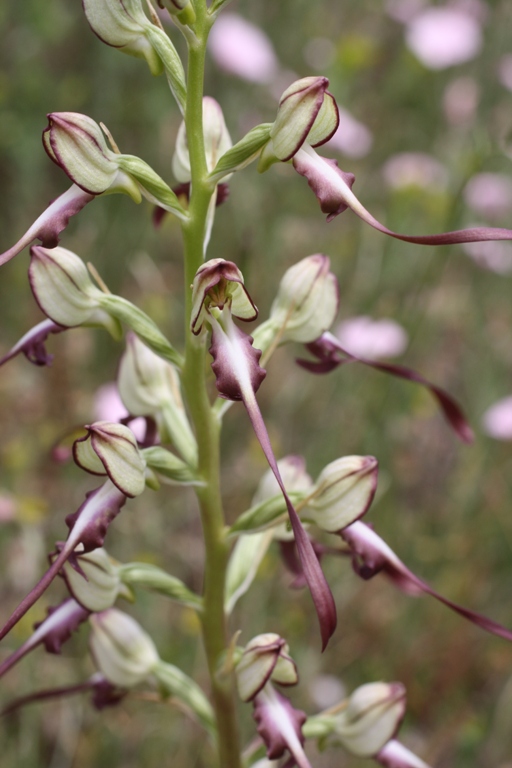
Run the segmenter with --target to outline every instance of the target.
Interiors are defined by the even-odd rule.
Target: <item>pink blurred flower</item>
[[[418,152],[405,152],[394,155],[383,165],[382,172],[386,183],[393,189],[398,189],[410,186],[415,186],[423,188],[441,188],[446,186],[448,179],[447,170],[440,162],[430,155]]]
[[[398,22],[407,23],[411,21],[425,5],[425,0],[386,0],[385,9],[389,16]]]
[[[512,209],[512,179],[505,174],[491,173],[481,173],[473,176],[468,182],[464,190],[464,198],[466,203],[472,210],[481,215],[493,219],[498,219],[508,214]]]
[[[16,508],[16,503],[13,496],[3,493],[0,496],[0,523],[11,521],[15,516]]]
[[[279,70],[279,63],[271,42],[262,30],[240,16],[233,13],[227,13],[219,17],[211,31],[208,46],[211,54],[218,65],[223,69],[246,80],[259,83],[269,83]]]
[[[491,437],[500,440],[512,440],[512,395],[498,401],[484,412],[482,419],[482,427],[484,432]]]
[[[373,135],[369,129],[355,118],[347,111],[339,107],[339,126],[336,132],[326,146],[338,150],[348,157],[357,158],[363,157],[367,155],[371,149],[373,141]]]
[[[512,91],[512,54],[507,54],[500,58],[498,65],[498,78],[501,84],[509,90]]]
[[[375,320],[368,316],[357,316],[341,322],[336,329],[336,335],[342,346],[349,352],[360,357],[373,358],[394,357],[399,355],[406,349],[408,342],[408,337],[404,328],[396,322],[390,319]]]
[[[115,382],[111,382],[100,387],[95,394],[94,402],[95,420],[102,421],[118,422],[122,419],[129,415],[120,397],[117,386]],[[146,433],[146,422],[144,418],[138,418],[129,423],[130,428],[139,442],[143,441]]]
[[[474,13],[470,13],[462,7],[431,7],[414,16],[407,26],[406,37],[406,43],[414,55],[428,68],[436,70],[445,68],[463,63],[476,57],[482,46],[482,38],[481,27]]]
[[[486,241],[488,242],[466,243],[462,245],[462,249],[479,267],[501,274],[507,274],[512,272],[512,244],[501,241]]]
[[[480,96],[480,90],[476,81],[470,77],[461,77],[453,80],[447,85],[443,95],[443,109],[448,123],[455,125],[470,122],[474,116],[477,108]]]

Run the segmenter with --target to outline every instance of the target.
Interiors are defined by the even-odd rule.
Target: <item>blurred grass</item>
[[[348,366],[326,377],[313,377],[294,365],[299,348],[278,350],[260,396],[277,454],[304,453],[312,476],[339,455],[371,453],[380,460],[383,493],[367,517],[407,564],[447,596],[510,626],[512,459],[510,444],[494,442],[480,433],[480,415],[493,401],[510,393],[512,368],[510,278],[479,270],[458,248],[424,249],[387,239],[363,226],[349,211],[327,226],[310,191],[289,167],[276,167],[263,177],[252,167],[232,180],[230,200],[219,209],[209,254],[236,261],[265,319],[283,270],[311,252],[328,253],[341,285],[341,319],[357,314],[393,317],[407,328],[412,341],[403,359],[461,400],[477,435],[473,447],[458,444],[424,390],[361,367]],[[436,73],[423,68],[404,47],[402,28],[371,0],[252,2],[241,0],[230,7],[262,27],[271,38],[285,70],[300,76],[312,73],[303,55],[308,38],[331,40],[336,54],[325,70],[337,100],[374,132],[370,156],[356,161],[339,156],[341,167],[356,173],[356,191],[370,210],[394,229],[421,233],[463,226],[472,220],[460,197],[465,181],[478,170],[510,173],[510,162],[500,151],[500,138],[512,116],[511,95],[496,81],[497,60],[510,49],[511,6],[506,2],[490,3],[483,53],[471,63]],[[408,599],[379,578],[362,585],[344,560],[327,559],[324,565],[338,604],[341,628],[322,657],[309,597],[287,590],[289,581],[275,551],[266,560],[259,579],[234,616],[233,629],[243,628],[243,641],[264,630],[285,633],[301,671],[301,685],[291,694],[295,704],[312,712],[311,683],[320,672],[338,675],[349,690],[372,679],[402,680],[410,701],[402,738],[437,768],[504,768],[512,750],[509,724],[511,649],[504,641],[485,635],[430,599]],[[39,142],[47,111],[80,111],[106,123],[123,151],[141,155],[167,179],[179,117],[162,80],[152,80],[144,64],[102,45],[88,28],[79,3],[8,0],[0,5],[0,185],[4,193],[0,210],[1,249],[7,248],[68,182],[46,156]],[[114,377],[121,349],[99,332],[76,329],[49,342],[56,357],[51,369],[37,369],[17,359],[0,373],[2,439],[0,493],[12,495],[17,513],[0,529],[0,552],[5,571],[0,594],[5,613],[22,597],[44,567],[45,554],[64,533],[63,519],[94,484],[75,467],[52,464],[49,448],[69,427],[91,421],[93,390]],[[97,713],[81,700],[31,707],[6,722],[1,742],[4,765],[9,768],[154,767],[172,763],[176,768],[207,765],[200,731],[171,709],[132,697],[118,708]],[[114,197],[92,203],[68,226],[61,243],[95,264],[111,289],[142,305],[178,344],[182,336],[182,266],[178,226],[168,218],[160,231],[152,229],[150,207],[144,202],[136,211],[128,198]],[[188,491],[149,493],[129,504],[109,534],[108,549],[118,559],[147,559],[166,567],[196,589],[201,589],[202,547],[195,503]],[[162,656],[206,681],[196,621],[157,597],[141,595],[132,612],[152,632]],[[227,414],[224,436],[226,508],[231,519],[246,507],[266,465],[240,406]],[[90,671],[84,631],[55,659],[38,650],[4,678],[3,700],[31,690],[80,679]],[[238,80],[210,65],[206,91],[221,101],[233,138],[254,124],[274,118],[275,98],[267,88]],[[380,175],[383,162],[397,151],[428,151],[447,166],[449,192],[389,192]],[[1,268],[2,350],[8,349],[40,316],[26,281],[27,253]],[[459,75],[474,77],[483,95],[471,126],[450,127],[443,118],[442,97],[446,85]],[[38,606],[4,644],[5,653],[23,640],[44,610]],[[336,751],[315,758],[318,767],[371,765]],[[243,711],[244,734],[250,739],[253,729],[248,706]],[[59,583],[51,590],[54,602],[64,594]]]

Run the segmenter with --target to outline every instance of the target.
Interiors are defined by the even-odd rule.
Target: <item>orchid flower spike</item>
[[[244,404],[256,435],[283,495],[306,579],[319,617],[323,647],[325,647],[336,626],[336,610],[333,597],[319,564],[316,554],[288,495],[279,471],[264,421],[256,399],[256,393],[266,374],[259,364],[261,353],[252,346],[252,338],[241,331],[233,322],[233,314],[248,319],[255,316],[254,303],[248,299],[245,291],[240,291],[241,278],[235,265],[228,266],[221,260],[206,263],[199,269],[193,284],[193,309],[191,327],[194,333],[199,333],[203,325],[201,318],[210,325],[212,334],[210,352],[213,358],[212,369],[216,377],[216,385],[221,397],[237,401],[241,400]],[[243,310],[239,309],[231,297],[234,291],[242,301]],[[235,277],[227,280],[228,286],[224,287],[228,268]],[[230,288],[229,283],[236,283]]]
[[[366,581],[382,571],[398,589],[411,596],[430,595],[454,611],[485,631],[512,642],[512,631],[480,614],[465,608],[442,596],[425,582],[410,571],[378,534],[368,525],[361,521],[357,521],[340,532],[341,536],[349,546],[352,553],[352,564],[355,572]]]
[[[103,545],[104,539],[109,525],[118,514],[125,503],[127,497],[108,478],[104,485],[86,494],[86,499],[76,512],[65,519],[70,530],[66,541],[58,546],[58,552],[50,567],[40,580],[15,610],[0,631],[1,640],[23,616],[44,592],[68,560],[73,557],[75,550],[81,545],[80,552],[90,552]]]
[[[28,653],[40,644],[44,644],[47,652],[59,654],[62,645],[89,615],[89,611],[73,599],[68,599],[55,608],[49,608],[47,618],[35,625],[33,634],[20,648],[0,664],[0,677]]]

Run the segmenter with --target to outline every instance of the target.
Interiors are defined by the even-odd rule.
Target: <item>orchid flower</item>
[[[305,713],[294,708],[288,699],[275,689],[271,682],[286,686],[295,685],[298,681],[297,667],[289,654],[287,642],[277,634],[267,633],[253,638],[244,649],[236,665],[236,672],[239,695],[243,701],[252,701],[254,708],[253,716],[257,724],[257,730],[266,747],[268,759],[278,759],[288,750],[299,768],[312,768],[303,748],[305,738],[302,732],[302,727],[307,719]]]
[[[336,610],[333,598],[309,539],[286,491],[272,448],[266,427],[256,399],[256,393],[266,374],[258,362],[262,352],[252,347],[252,338],[241,331],[233,322],[233,316],[246,320],[255,319],[257,311],[243,284],[243,276],[234,264],[220,260],[214,260],[201,266],[194,279],[192,301],[193,307],[191,325],[192,331],[198,336],[206,321],[210,325],[212,334],[210,352],[213,358],[212,368],[216,377],[216,386],[222,398],[243,402],[258,440],[283,495],[306,579],[319,617],[323,648],[325,647],[336,626]]]
[[[15,245],[0,255],[0,265],[10,260],[36,239],[40,240],[45,248],[53,248],[59,243],[59,236],[71,218],[98,195],[117,192],[128,194],[137,204],[143,198],[183,219],[187,219],[187,214],[170,188],[150,166],[138,157],[121,154],[106,128],[102,128],[88,116],[77,113],[64,112],[48,114],[49,124],[43,133],[43,145],[51,160],[66,173],[73,183],[70,189],[54,201],[36,220]],[[109,148],[105,136],[106,131],[114,149]]]
[[[411,596],[418,596],[423,593],[430,595],[444,604],[485,631],[512,642],[512,631],[480,614],[465,608],[442,596],[425,582],[410,571],[378,534],[368,525],[361,521],[356,521],[341,532],[341,536],[350,547],[354,571],[365,580],[371,578],[380,572],[384,573],[398,589]]]
[[[40,644],[44,644],[47,651],[56,654],[60,653],[62,644],[66,641],[82,622],[88,618],[90,612],[73,599],[69,598],[55,608],[49,608],[47,618],[35,625],[35,630],[31,637],[16,651],[0,664],[0,676],[6,672],[28,653]]]
[[[419,236],[404,235],[393,231],[381,224],[361,203],[352,190],[355,179],[354,175],[341,170],[338,166],[337,161],[320,156],[308,143],[304,143],[293,156],[293,166],[298,173],[306,178],[310,187],[318,198],[321,209],[326,214],[328,222],[349,208],[365,222],[377,230],[394,238],[407,242],[424,245],[444,245],[492,240],[512,240],[512,230],[503,228],[475,227],[438,234]]]
[[[109,525],[120,511],[126,500],[126,496],[108,479],[104,485],[86,494],[86,500],[76,512],[65,519],[70,531],[65,543],[60,546],[58,554],[45,574],[15,610],[0,631],[0,640],[8,633],[44,592],[57,575],[67,560],[71,558],[76,547],[83,544],[83,551],[90,551],[102,545]]]
[[[468,423],[460,407],[454,399],[441,388],[429,381],[416,371],[407,367],[368,359],[363,357],[357,356],[343,348],[338,339],[331,332],[325,332],[316,340],[305,347],[318,359],[314,361],[298,359],[297,363],[302,367],[311,372],[321,374],[330,372],[341,365],[353,362],[358,362],[382,372],[390,374],[406,380],[415,382],[427,388],[436,400],[448,422],[460,439],[466,443],[471,443],[474,438],[473,432]]]

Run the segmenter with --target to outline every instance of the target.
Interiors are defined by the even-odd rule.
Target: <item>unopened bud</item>
[[[118,154],[108,147],[104,134],[99,125],[86,115],[70,112],[48,114],[49,124],[43,133],[43,143],[48,155],[58,166],[62,168],[72,181],[88,193],[95,195],[101,194],[108,190],[112,192],[123,192],[129,195],[138,203],[141,198],[140,192],[131,178],[119,170]]]
[[[146,34],[149,27],[153,26],[142,9],[141,0],[83,0],[83,6],[88,21],[95,34],[105,43],[135,57],[145,59],[153,75],[161,74],[163,70],[162,61],[147,38]]]
[[[317,254],[305,258],[287,270],[280,283],[277,296],[272,306],[268,324],[272,326],[281,343],[294,341],[304,343],[312,342],[331,326],[337,314],[339,303],[339,288],[337,279],[330,269],[330,262],[328,256]]]
[[[105,549],[99,548],[91,552],[75,555],[78,568],[74,568],[69,561],[64,565],[63,571],[69,590],[77,602],[91,612],[97,612],[104,611],[114,605],[119,594],[129,596],[129,591],[122,583],[120,578],[119,567],[113,564]]]
[[[326,90],[329,82],[325,77],[317,76],[303,78],[291,84],[282,94],[276,118],[270,132],[271,139],[262,151],[258,168],[260,172],[265,172],[276,160],[287,161],[294,156],[306,141],[313,146],[318,146],[329,140],[335,132],[339,123],[339,115],[336,103],[331,94]]]
[[[152,673],[159,662],[159,657],[152,639],[132,617],[114,608],[95,614],[90,617],[92,629],[90,637],[90,649],[98,668],[107,679],[115,685],[125,688],[130,688],[146,680]]]
[[[254,320],[257,316],[257,310],[244,286],[244,279],[242,274],[234,263],[219,258],[208,261],[198,269],[192,287],[192,306],[191,329],[194,334],[199,334],[210,310],[214,308],[221,310],[228,304],[233,316],[244,321]]]
[[[354,755],[368,757],[375,755],[396,733],[405,713],[405,689],[401,683],[388,683],[378,682],[364,685],[355,690],[349,699],[347,708],[337,717],[335,733],[341,740],[345,748]]]
[[[313,497],[307,505],[312,512],[311,516],[316,525],[329,532],[336,532],[341,530],[354,522],[364,515],[373,500],[377,485],[378,463],[374,457],[348,456],[332,462],[323,469],[315,484],[316,490]]]
[[[100,325],[105,327],[116,337],[121,336],[121,330],[118,322],[100,308],[101,291],[93,284],[85,265],[77,255],[61,247],[49,249],[34,245],[31,249],[31,261],[29,269],[29,279],[34,296],[42,310],[50,319],[62,326],[71,327],[79,325]]]
[[[174,366],[168,363],[154,353],[133,334],[128,334],[126,351],[121,360],[118,377],[118,389],[124,405],[132,416],[152,416],[156,421],[160,431],[164,430],[189,465],[194,466],[197,460],[197,446],[182,402],[179,376]]]
[[[289,649],[285,640],[275,633],[265,633],[257,636],[250,641],[245,648],[236,667],[238,691],[242,701],[251,701],[269,681],[284,685],[295,685],[299,679],[295,663],[289,655]]]
[[[106,474],[118,489],[127,496],[132,498],[142,493],[145,487],[145,474],[146,462],[138,448],[136,439],[132,431],[126,425],[104,421],[100,421],[86,427],[88,435],[75,441],[73,451],[75,461],[80,467],[93,474]]]
[[[212,172],[218,161],[232,146],[232,142],[226,126],[221,107],[216,100],[210,97],[203,97],[203,125],[206,161],[208,171]],[[173,173],[178,181],[183,183],[191,180],[190,162],[185,124],[183,121],[179,129],[176,141],[176,147],[172,163]]]

